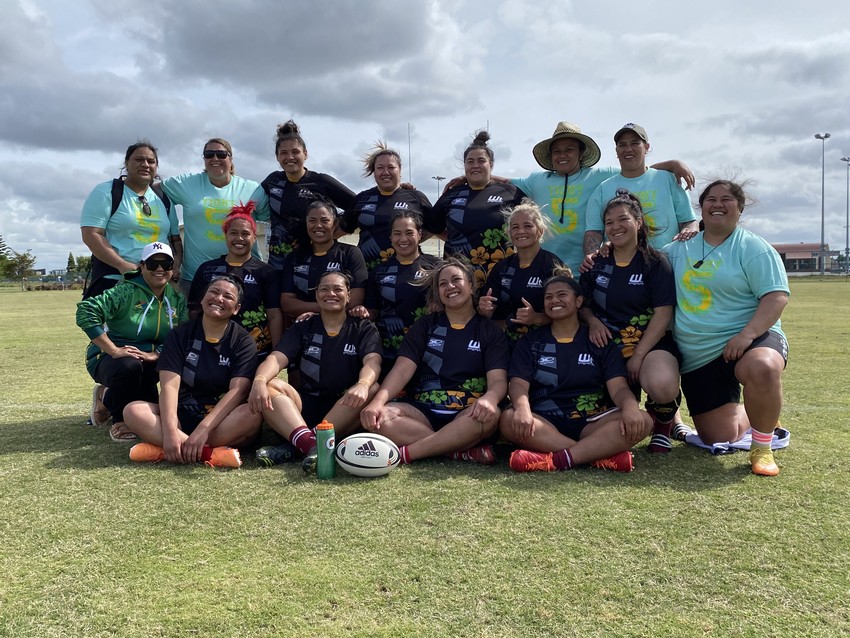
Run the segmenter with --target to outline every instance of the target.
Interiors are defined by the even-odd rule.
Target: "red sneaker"
[[[601,469],[606,469],[626,473],[630,472],[634,469],[633,462],[633,454],[627,450],[607,458],[597,460],[591,463],[592,466]]]
[[[552,452],[542,453],[521,449],[517,449],[510,455],[509,465],[512,470],[516,472],[524,472],[539,471],[552,472],[557,470],[552,461]]]
[[[456,452],[449,455],[450,459],[475,462],[481,464],[488,465],[492,465],[496,463],[495,456],[492,445],[487,444],[471,448],[461,452]]]

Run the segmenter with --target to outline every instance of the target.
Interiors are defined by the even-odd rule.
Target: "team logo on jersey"
[[[399,210],[404,209],[404,210],[409,209],[409,205],[405,202],[397,202],[393,205],[395,210]]]
[[[541,277],[530,277],[527,282],[527,287],[534,288],[543,288],[543,282]]]
[[[269,194],[272,196],[281,197],[283,193],[282,189],[278,187],[274,187],[270,189]]]
[[[629,279],[629,285],[642,286],[644,285],[643,280],[643,274],[632,274]]]
[[[597,276],[596,281],[597,285],[601,286],[602,287],[607,287],[607,286],[609,282],[609,278],[605,275],[601,274]]]
[[[426,276],[426,273],[420,270],[417,270],[414,276],[414,279],[417,280],[422,278]]]
[[[467,348],[469,351],[473,351],[480,352],[481,348],[480,341],[474,340],[470,340]]]
[[[583,354],[579,354],[577,360],[579,365],[589,365],[593,366],[594,362],[591,354],[584,353]]]
[[[228,366],[230,365],[230,361],[229,357],[226,357],[220,354],[219,359],[219,365],[222,366]]]
[[[452,200],[451,205],[454,206],[465,206],[467,202],[467,198],[463,197],[459,198],[456,198]]]
[[[341,271],[342,269],[341,263],[337,262],[328,262],[327,266],[326,271]]]
[[[380,285],[390,285],[396,283],[396,275],[392,274],[388,274],[381,278],[379,282]]]
[[[538,358],[538,364],[541,366],[551,367],[555,365],[556,361],[556,357],[543,355]]]
[[[361,211],[364,212],[375,212],[376,210],[376,204],[366,204],[362,206]]]
[[[348,355],[356,356],[357,354],[357,350],[355,345],[353,344],[345,344],[344,348],[343,349],[343,354]]]
[[[509,288],[511,287],[512,279],[509,277],[505,277],[501,278],[501,286],[504,288]]]
[[[429,348],[442,349],[444,342],[442,339],[434,338],[433,337],[429,339],[428,346]]]
[[[503,198],[499,195],[492,195],[488,197],[487,202],[490,203],[503,203]]]
[[[305,351],[305,355],[319,355],[321,354],[321,350],[318,346],[314,346],[312,345],[307,347]]]
[[[187,362],[193,365],[196,365],[198,361],[199,357],[198,358],[198,353],[192,351],[187,354],[186,359]]]
[[[243,283],[246,284],[257,284],[257,282],[253,275],[249,273],[248,273],[244,276]]]
[[[299,189],[298,196],[300,198],[308,198],[312,200],[317,198],[315,196],[310,190],[306,188],[301,188],[303,189]]]
[[[300,265],[296,265],[294,268],[294,272],[296,273],[305,275],[309,273],[309,264],[304,264]]]

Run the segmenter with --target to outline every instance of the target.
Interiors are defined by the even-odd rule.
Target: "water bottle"
[[[334,454],[335,444],[335,433],[333,424],[323,420],[316,428],[317,458],[316,474],[319,479],[330,479],[334,477],[336,465]]]

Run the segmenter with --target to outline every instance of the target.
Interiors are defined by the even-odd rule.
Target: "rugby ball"
[[[386,437],[378,434],[370,433],[359,433],[347,437],[337,444],[335,451],[336,462],[347,472],[358,477],[375,477],[387,474],[400,463],[400,454],[397,445]]]

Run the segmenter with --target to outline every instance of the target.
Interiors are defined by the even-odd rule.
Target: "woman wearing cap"
[[[284,258],[291,253],[296,245],[309,243],[304,226],[308,206],[314,201],[322,199],[343,210],[352,209],[355,201],[355,194],[332,176],[307,169],[305,163],[308,157],[307,148],[298,126],[292,119],[278,126],[275,147],[276,158],[283,170],[272,172],[261,184],[252,198],[257,202],[257,220],[271,223],[269,246],[269,265],[282,270]]]
[[[698,225],[688,197],[676,176],[666,171],[646,166],[646,155],[650,149],[647,133],[643,127],[633,123],[627,123],[614,134],[617,157],[620,163],[620,173],[598,185],[587,204],[584,243],[585,254],[594,254],[603,240],[604,223],[602,219],[602,212],[606,205],[621,188],[640,197],[646,223],[656,231],[650,241],[654,248],[659,249],[675,239],[687,240],[696,234]]]
[[[144,442],[130,449],[130,459],[137,462],[155,462],[163,460],[184,464],[203,462],[211,466],[241,467],[241,457],[235,447],[247,441],[259,432],[262,418],[250,412],[246,401],[257,366],[256,346],[251,336],[231,319],[238,312],[242,294],[241,282],[227,274],[211,280],[201,301],[202,315],[180,326],[169,334],[157,367],[162,391],[158,402],[136,401],[126,407],[125,416],[127,424]]]
[[[381,363],[380,337],[374,324],[366,319],[352,317],[347,313],[351,292],[349,278],[339,271],[327,271],[320,276],[316,290],[319,313],[290,327],[269,357],[259,366],[249,398],[251,410],[264,418],[272,428],[308,457],[304,469],[312,469],[310,457],[315,453],[316,438],[312,428],[323,420],[333,423],[337,437],[342,437],[358,427],[361,409],[376,392]],[[275,377],[287,367],[299,369],[298,389]],[[266,458],[276,459],[276,450],[265,448]]]
[[[172,202],[182,206],[185,244],[185,256],[179,275],[182,293],[188,294],[197,269],[203,262],[220,257],[228,251],[222,229],[224,219],[235,205],[248,204],[259,183],[236,176],[232,146],[227,140],[220,138],[210,138],[203,147],[204,172],[198,173],[189,173],[163,179],[162,187]],[[255,256],[260,257],[255,248]]]
[[[718,180],[708,185],[699,198],[705,229],[689,241],[671,243],[665,248],[675,273],[677,301],[674,335],[682,354],[682,387],[699,436],[705,444],[739,440],[751,427],[752,443],[750,458],[752,473],[774,477],[779,472],[771,450],[772,435],[778,424],[783,402],[781,376],[787,362],[788,346],[781,328],[780,318],[790,294],[785,268],[779,255],[766,241],[738,225],[748,197],[741,186],[727,180]],[[739,404],[743,385],[743,405]]]
[[[363,304],[368,273],[364,259],[358,247],[336,241],[334,237],[338,228],[338,218],[332,205],[323,201],[314,201],[307,208],[305,226],[309,244],[302,244],[285,258],[283,269],[280,300],[282,309],[288,320],[296,318],[305,313],[316,313],[320,310],[315,291],[321,275],[327,271],[341,271],[351,276],[349,308]]]
[[[127,148],[123,169],[127,175],[100,184],[93,190],[84,203],[81,216],[82,240],[92,252],[91,281],[84,294],[84,298],[95,296],[118,283],[123,273],[137,270],[143,247],[153,242],[172,243],[175,260],[175,269],[179,270],[183,254],[176,213],[172,208],[168,208],[157,193],[158,186],[154,186],[158,165],[157,149],[148,140],[140,140]]]
[[[116,442],[132,441],[137,437],[124,424],[123,409],[133,400],[157,401],[157,381],[156,366],[166,337],[171,329],[188,318],[185,299],[169,286],[175,262],[171,250],[167,244],[156,242],[146,245],[141,252],[140,269],[127,273],[120,284],[95,297],[90,297],[77,305],[76,322],[91,340],[86,353],[86,366],[89,373],[98,384],[95,399],[103,402],[113,421],[109,436]],[[104,395],[102,385],[109,388]]]
[[[379,142],[372,151],[364,158],[365,176],[373,176],[377,185],[358,194],[353,208],[345,212],[341,225],[346,232],[351,233],[360,228],[358,245],[366,261],[367,268],[371,271],[379,264],[388,260],[393,252],[391,237],[391,226],[395,213],[402,211],[409,211],[423,217],[431,213],[431,203],[420,190],[401,188],[401,159],[398,151],[388,148],[385,143]]]
[[[540,242],[546,227],[546,223],[538,206],[529,199],[525,199],[505,215],[510,240],[515,252],[495,265],[482,289],[486,291],[478,300],[478,312],[503,326],[508,336],[513,342],[531,329],[550,323],[550,319],[543,313],[543,283],[554,275],[555,269],[565,269],[564,265],[556,255],[542,248]]]
[[[234,320],[249,332],[256,342],[261,361],[280,339],[283,331],[283,320],[280,305],[280,275],[278,271],[251,254],[256,241],[256,223],[253,218],[254,202],[250,200],[246,206],[234,206],[222,225],[228,254],[201,264],[194,277],[188,299],[189,312],[194,317],[202,311],[201,302],[204,291],[213,278],[225,274],[231,275],[242,282],[244,297]]]
[[[509,253],[508,236],[504,229],[504,210],[519,203],[525,195],[521,190],[511,184],[497,183],[490,179],[495,156],[487,143],[491,136],[485,131],[480,131],[464,152],[465,183],[446,190],[433,207],[431,214],[425,220],[425,229],[446,240],[444,256],[460,255],[472,261],[477,283],[483,283],[493,266]]]
[[[496,463],[492,447],[484,442],[496,431],[500,413],[499,404],[506,395],[510,345],[506,337],[492,321],[476,313],[473,300],[477,285],[472,267],[466,262],[451,257],[436,265],[421,282],[428,287],[428,305],[441,309],[417,320],[406,334],[395,363],[372,401],[361,413],[361,422],[366,430],[384,435],[399,445],[402,463],[439,455],[486,464]],[[411,395],[402,401],[390,402],[410,383]]]

